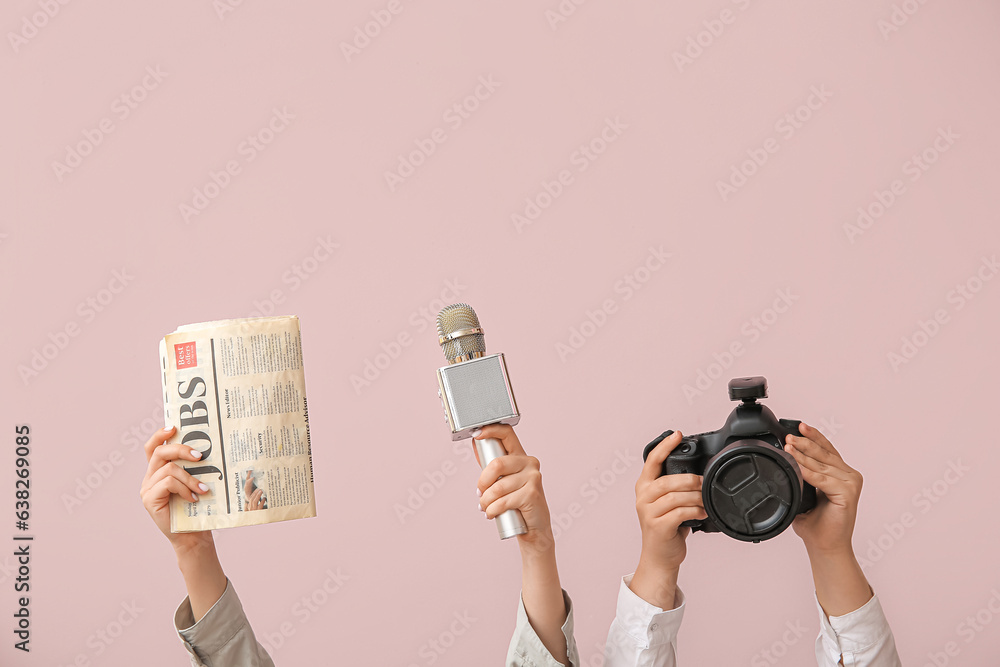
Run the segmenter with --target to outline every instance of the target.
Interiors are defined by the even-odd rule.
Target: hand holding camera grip
[[[529,532],[521,514],[518,510],[512,509],[504,512],[496,517],[495,520],[500,538],[505,539]],[[507,454],[500,440],[492,438],[473,439],[482,469],[495,459]]]

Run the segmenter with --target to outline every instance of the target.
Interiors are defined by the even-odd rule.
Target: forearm
[[[563,664],[568,664],[568,649],[562,628],[567,618],[567,612],[558,573],[555,552],[554,540],[550,532],[547,536],[529,543],[520,543],[522,562],[522,601],[531,626],[546,648],[557,661]]]
[[[827,616],[841,616],[861,608],[872,598],[873,593],[852,549],[849,547],[844,550],[833,553],[808,550],[817,598]]]
[[[227,579],[218,557],[213,540],[210,539],[197,545],[175,549],[179,567],[185,582],[195,622],[199,621],[222,596],[226,589]]]
[[[666,567],[652,563],[645,555],[641,555],[640,560],[629,586],[630,590],[648,603],[666,611],[674,609],[679,569]]]

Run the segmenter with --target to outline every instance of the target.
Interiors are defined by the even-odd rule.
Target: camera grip
[[[647,460],[648,456],[657,445],[675,432],[672,430],[665,431],[651,442],[645,446],[643,453],[643,462]]]
[[[675,458],[668,456],[665,462],[665,474],[700,474],[695,464],[695,462],[689,459],[681,458]]]
[[[661,476],[665,474],[701,474],[696,465],[696,460],[688,456],[681,454],[676,450],[668,455],[663,465]],[[654,448],[658,445],[665,439],[673,434],[674,430],[667,430],[651,442],[644,448],[643,459],[645,461]],[[702,520],[687,520],[680,525],[683,527],[696,528],[701,528],[705,522]]]
[[[801,436],[800,429],[801,420],[779,419],[779,423],[788,430],[789,433],[796,436]],[[782,446],[786,443],[782,442]]]

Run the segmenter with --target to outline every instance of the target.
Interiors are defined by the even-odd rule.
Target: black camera
[[[761,376],[734,379],[729,382],[729,399],[742,402],[733,411],[722,428],[716,431],[686,436],[665,460],[661,475],[690,473],[703,475],[702,496],[708,519],[686,521],[681,525],[691,527],[693,531],[722,532],[739,540],[757,543],[774,537],[786,529],[798,514],[807,512],[816,506],[816,489],[804,481],[798,463],[783,448],[787,434],[799,435],[799,420],[777,419],[771,410],[756,401],[767,397],[767,380]],[[674,432],[667,430],[644,448],[643,459],[664,439]]]

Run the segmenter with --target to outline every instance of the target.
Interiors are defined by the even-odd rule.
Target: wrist
[[[666,611],[675,608],[676,591],[679,574],[679,567],[648,559],[642,555],[628,587],[639,597],[649,603]]]
[[[186,539],[172,543],[179,568],[184,572],[205,567],[219,561],[211,532],[206,532],[193,539]]]
[[[849,563],[856,562],[856,556],[850,541],[831,547],[822,547],[806,542],[805,544],[808,556],[811,562],[817,564]]]
[[[645,578],[653,580],[676,584],[679,574],[680,565],[667,563],[650,558],[645,554],[641,554],[639,562],[636,568],[636,576],[641,575]]]
[[[554,535],[550,526],[544,529],[532,530],[527,534],[518,536],[518,541],[523,561],[528,561],[547,560],[555,558],[555,542]]]

